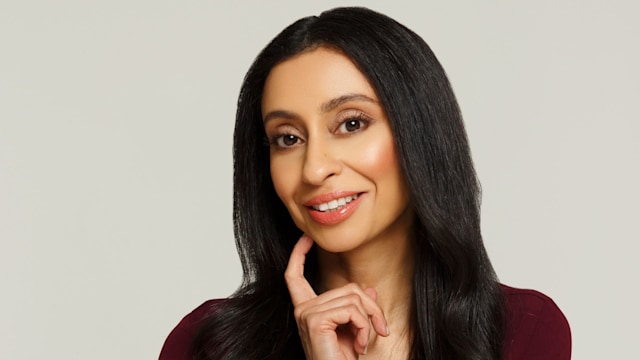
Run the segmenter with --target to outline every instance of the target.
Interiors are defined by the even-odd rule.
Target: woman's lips
[[[343,192],[339,193],[335,193],[318,196],[305,203],[308,212],[311,218],[319,224],[329,226],[338,224],[347,219],[356,209],[362,199],[363,193],[347,192]]]

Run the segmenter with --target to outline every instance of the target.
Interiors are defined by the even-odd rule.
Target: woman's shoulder
[[[159,358],[161,360],[172,360],[191,359],[190,353],[191,343],[194,337],[201,325],[202,320],[215,311],[227,300],[225,299],[214,299],[206,301],[182,318],[182,319],[169,334],[164,343]]]
[[[527,289],[519,289],[507,286],[501,285],[505,300],[506,312],[506,329],[504,347],[505,360],[516,359],[531,359],[568,360],[571,356],[571,334],[568,321],[560,309],[550,297],[538,291]]]

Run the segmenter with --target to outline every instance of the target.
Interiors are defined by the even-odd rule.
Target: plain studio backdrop
[[[0,21],[0,359],[155,359],[168,333],[183,316],[206,299],[227,296],[240,284],[241,272],[232,232],[232,140],[236,99],[243,76],[260,49],[291,21],[346,3],[337,2],[259,1],[15,1],[1,0]],[[640,95],[639,7],[635,1],[469,1],[455,2],[366,1],[366,5],[391,16],[420,34],[430,45],[449,74],[463,112],[479,177],[483,186],[483,236],[501,281],[512,286],[538,289],[550,295],[564,311],[573,329],[575,359],[623,359],[637,353],[638,325],[638,232],[640,165],[638,99]]]

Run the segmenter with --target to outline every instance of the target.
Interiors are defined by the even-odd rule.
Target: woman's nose
[[[308,141],[307,143],[303,169],[303,181],[312,185],[320,185],[327,179],[340,173],[342,169],[341,163],[331,150],[331,148],[324,140]]]

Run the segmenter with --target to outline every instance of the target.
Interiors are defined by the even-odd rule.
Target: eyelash
[[[293,135],[289,129],[283,129],[281,133],[276,134],[268,139],[269,145],[275,146],[279,150],[286,150],[298,144],[302,139],[295,135]],[[370,125],[371,121],[365,114],[361,113],[356,113],[358,114],[349,115],[343,120],[339,122],[339,126],[337,127],[336,132],[341,128],[350,122],[355,121],[359,123],[359,127],[353,131],[347,131],[341,135],[347,136],[351,136],[354,134],[364,130]],[[295,137],[296,143],[289,145],[282,145],[278,142],[289,136]]]
[[[294,136],[298,141],[301,137],[291,134],[295,132],[295,128],[287,127],[280,129],[278,129],[277,133],[272,136],[268,139],[268,144],[274,146],[279,150],[285,150],[295,145],[287,146],[283,146],[279,144],[279,141],[285,137],[290,136]]]
[[[360,123],[360,127],[359,127],[353,131],[347,131],[344,135],[350,136],[355,133],[359,132],[367,128],[371,122],[369,118],[365,114],[358,112],[359,113],[346,116],[346,119],[342,120],[339,124],[338,129],[342,128],[346,124],[353,121],[356,121]]]
[[[301,139],[298,137],[294,135],[290,134],[280,134],[272,137],[270,141],[270,144],[274,146],[278,149],[283,149],[281,150],[287,149],[297,144]],[[295,137],[296,141],[296,144],[290,145],[289,146],[285,145],[284,146],[279,144],[280,143],[278,142],[288,136],[290,136]]]

